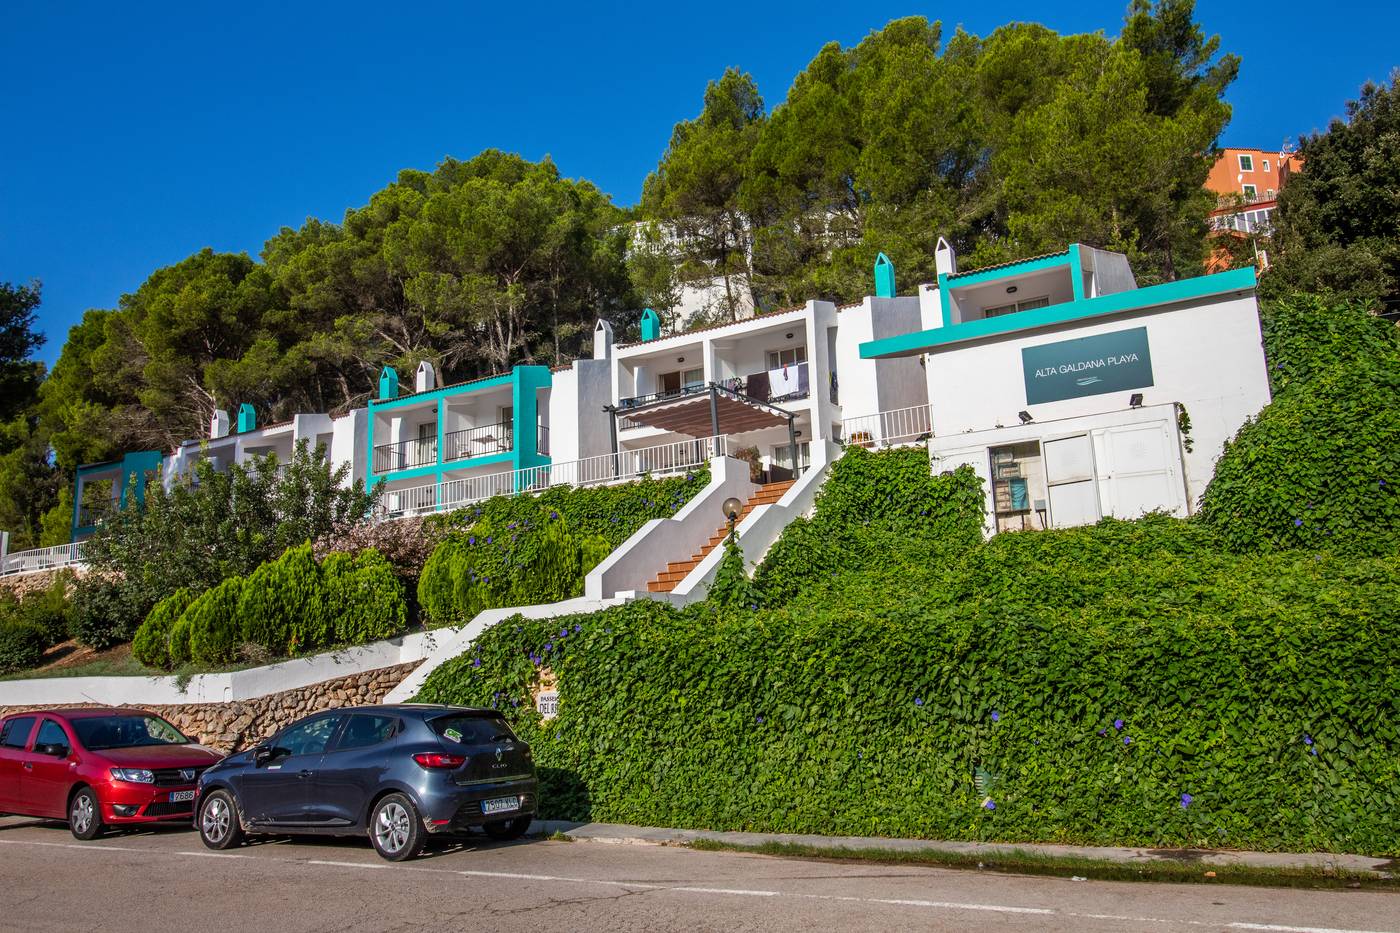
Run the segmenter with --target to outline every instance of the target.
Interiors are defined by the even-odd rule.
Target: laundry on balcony
[[[768,400],[773,401],[804,398],[809,394],[808,367],[806,363],[796,363],[770,370],[765,374],[768,382]]]

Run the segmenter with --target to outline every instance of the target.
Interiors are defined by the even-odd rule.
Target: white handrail
[[[930,406],[925,404],[870,415],[843,419],[841,440],[846,445],[869,447],[883,447],[912,443],[932,433]]]
[[[0,565],[0,576],[6,576],[55,569],[82,563],[82,542],[21,551],[7,554]]]
[[[732,444],[727,435],[717,435],[609,454],[491,474],[461,478],[384,492],[379,506],[379,518],[390,519],[454,509],[500,495],[514,495],[540,491],[559,485],[582,486],[601,485],[633,479],[643,475],[669,475],[701,467],[714,457],[727,454]]]

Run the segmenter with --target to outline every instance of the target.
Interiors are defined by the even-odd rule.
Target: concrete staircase
[[[728,524],[721,526],[702,548],[688,560],[668,563],[667,568],[647,584],[649,592],[670,593],[715,548],[722,544],[728,533]],[[736,526],[757,507],[777,503],[796,481],[789,480],[763,485],[745,504],[736,522]]]

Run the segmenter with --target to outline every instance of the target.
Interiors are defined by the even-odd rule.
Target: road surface
[[[13,817],[0,819],[0,931],[131,931],[274,931],[280,933],[443,930],[522,931],[541,933],[612,930],[629,931],[945,930],[1182,931],[1383,931],[1400,933],[1400,894],[1369,891],[1330,891],[1092,881],[968,872],[927,867],[812,861],[670,847],[533,840],[502,844],[473,839],[434,847],[411,864],[383,862],[364,840],[273,839],[224,854],[207,851],[192,831],[170,828],[79,843],[61,825]]]

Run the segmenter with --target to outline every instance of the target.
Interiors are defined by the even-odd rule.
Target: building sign
[[[537,710],[543,719],[547,720],[555,718],[558,713],[558,691],[554,689],[539,691],[535,698]]]
[[[1145,326],[1133,329],[1069,340],[1022,349],[1024,379],[1028,405],[1153,386],[1153,378],[1147,331]]]

